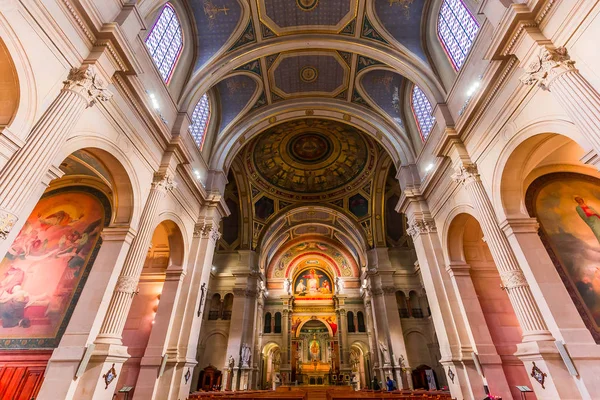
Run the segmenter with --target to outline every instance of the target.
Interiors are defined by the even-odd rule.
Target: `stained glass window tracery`
[[[175,66],[183,48],[183,35],[181,25],[173,6],[167,3],[163,8],[157,20],[145,42],[152,58],[161,76],[165,82],[169,82]]]
[[[192,117],[192,124],[190,127],[190,132],[200,150],[202,149],[204,143],[205,135],[208,125],[210,118],[210,107],[209,100],[207,94],[204,94],[200,99],[197,104],[193,112]]]
[[[416,85],[413,86],[411,101],[411,108],[416,122],[419,129],[422,140],[425,141],[431,131],[435,122],[435,118],[432,114],[432,106],[422,90]]]
[[[479,29],[478,23],[461,0],[444,0],[439,13],[437,28],[439,38],[447,54],[456,70],[460,70],[471,48]]]

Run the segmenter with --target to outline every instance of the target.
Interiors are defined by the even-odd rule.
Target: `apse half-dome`
[[[374,165],[375,143],[354,127],[332,121],[316,119],[306,119],[280,124],[264,132],[249,145],[245,154],[245,163],[251,179],[256,185],[273,194],[285,198],[300,200],[319,200],[342,196],[355,189],[368,178]]]

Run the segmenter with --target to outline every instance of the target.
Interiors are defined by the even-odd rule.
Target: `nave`
[[[210,398],[344,398],[589,400],[600,397],[600,127],[600,0],[0,0],[0,400],[184,400]],[[369,392],[389,379],[394,380],[398,393]]]

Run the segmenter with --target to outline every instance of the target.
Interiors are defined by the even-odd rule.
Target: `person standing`
[[[387,391],[390,392],[394,390],[394,381],[388,376],[386,381]]]

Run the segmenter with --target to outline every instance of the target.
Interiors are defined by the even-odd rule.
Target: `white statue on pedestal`
[[[283,283],[283,287],[285,294],[290,295],[292,294],[292,283],[291,279],[287,278],[286,278]]]
[[[382,356],[385,365],[386,364],[390,364],[390,358],[388,348],[382,341],[379,341],[379,346]]]
[[[336,293],[338,294],[342,294],[344,290],[344,284],[343,280],[339,277],[336,277],[335,280]]]
[[[249,364],[251,356],[251,351],[250,346],[246,345],[245,343],[242,347],[241,357],[242,363],[242,367],[249,367]]]

